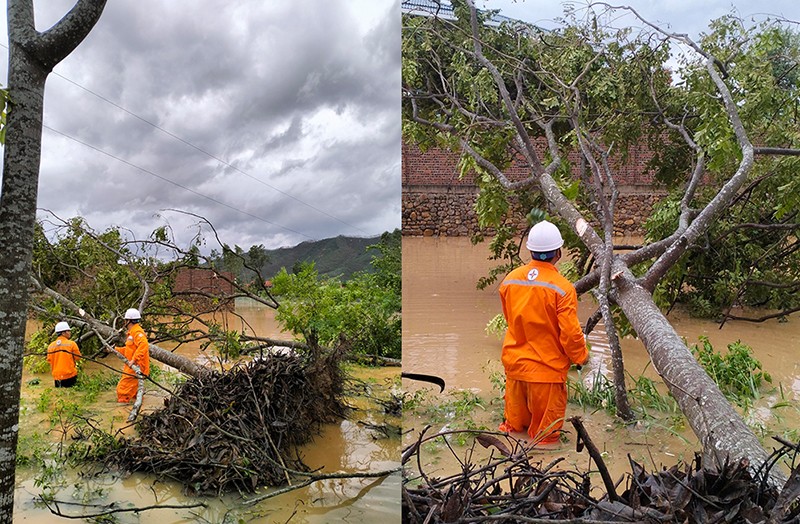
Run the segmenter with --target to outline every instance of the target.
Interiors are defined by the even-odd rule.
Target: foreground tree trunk
[[[93,28],[103,11],[105,0],[79,0],[67,15],[48,31],[38,34],[35,29],[32,0],[8,0],[9,63],[8,86],[11,108],[8,115],[3,168],[2,192],[0,196],[0,243],[3,247],[3,255],[0,259],[0,385],[0,523],[12,523],[21,376],[29,294],[28,289],[37,201],[45,81],[52,68],[72,52]]]

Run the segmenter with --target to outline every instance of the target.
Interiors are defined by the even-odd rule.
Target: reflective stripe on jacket
[[[570,363],[580,364],[586,361],[588,354],[584,338],[577,315],[577,295],[573,285],[549,262],[534,261],[507,274],[499,289],[503,311],[508,327],[503,343],[502,360],[507,377],[517,380],[548,383],[565,382]]]
[[[79,348],[75,342],[63,336],[60,336],[49,345],[47,352],[47,360],[50,365],[54,380],[65,380],[77,376],[76,360],[80,355]]]

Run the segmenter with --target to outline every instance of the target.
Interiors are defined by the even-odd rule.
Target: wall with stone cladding
[[[452,188],[432,186],[403,187],[402,195],[402,231],[404,236],[470,236],[478,232],[490,236],[494,230],[479,228],[474,206],[477,193],[477,188]],[[617,201],[617,210],[615,224],[615,234],[619,235],[640,236],[644,234],[643,224],[649,216],[655,203],[663,197],[665,193],[628,191],[624,187]],[[525,224],[519,224],[520,229]]]
[[[470,236],[479,230],[474,207],[476,192],[476,188],[452,188],[432,186],[425,187],[421,186],[411,187],[403,186],[402,197],[402,231],[405,236]]]
[[[491,230],[479,230],[474,207],[477,191],[473,176],[458,179],[457,156],[451,152],[439,149],[431,149],[423,153],[415,146],[403,144],[402,167],[402,231],[405,236],[468,236],[476,233],[491,234]],[[616,221],[616,234],[641,236],[644,232],[642,226],[650,214],[655,203],[665,196],[665,191],[654,190],[652,174],[645,169],[650,158],[649,151],[633,151],[623,169],[618,168],[616,172],[620,195],[617,202]],[[528,170],[520,163],[515,163],[505,173],[511,180],[519,180],[527,176]]]

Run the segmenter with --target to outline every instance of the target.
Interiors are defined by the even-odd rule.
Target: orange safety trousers
[[[501,432],[527,431],[530,438],[541,444],[549,444],[559,440],[566,412],[567,402],[567,392],[565,383],[539,383],[522,381],[506,378],[504,422],[500,427]]]
[[[119,381],[116,390],[117,392],[118,402],[123,403],[127,403],[133,400],[136,396],[138,388],[138,381],[137,377],[124,375]]]

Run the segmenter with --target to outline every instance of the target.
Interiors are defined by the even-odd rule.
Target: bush
[[[334,346],[342,337],[348,341],[356,353],[394,358],[401,358],[401,310],[399,240],[399,232],[384,235],[377,246],[372,246],[382,254],[373,258],[372,264],[376,271],[372,273],[358,273],[345,283],[336,278],[320,277],[313,263],[301,263],[290,273],[284,268],[273,278],[273,293],[281,298],[281,305],[276,312],[276,318],[283,328],[304,337],[307,342],[328,346]]]
[[[757,398],[763,382],[772,383],[771,376],[767,373],[763,372],[761,363],[752,356],[752,349],[739,341],[729,344],[727,355],[723,355],[714,349],[707,337],[701,335],[700,339],[701,345],[693,345],[692,351],[698,361],[728,399],[743,407],[747,405],[750,400]]]

